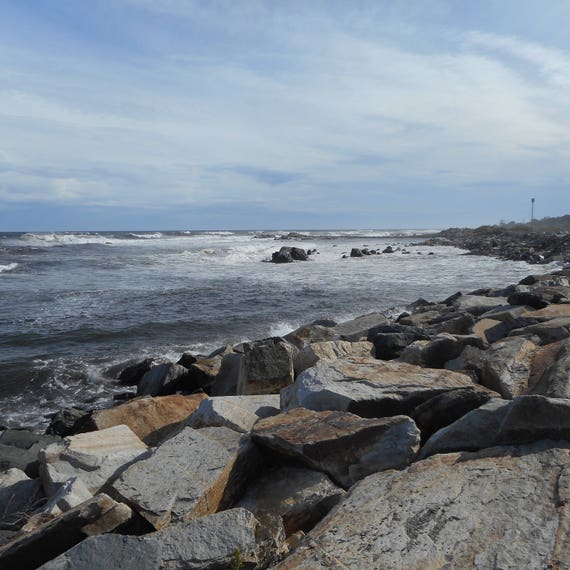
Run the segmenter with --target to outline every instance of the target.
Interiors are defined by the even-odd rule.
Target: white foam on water
[[[79,245],[96,244],[109,245],[118,240],[95,233],[93,234],[85,233],[81,234],[65,233],[28,233],[21,236],[22,240],[29,244],[47,246]]]
[[[9,263],[11,264],[4,265],[0,265],[0,273],[6,273],[12,271],[17,268],[19,264],[17,263]]]
[[[160,232],[156,232],[152,233],[144,233],[140,234],[136,233],[130,233],[129,235],[132,237],[139,239],[159,239],[163,237],[163,234]]]

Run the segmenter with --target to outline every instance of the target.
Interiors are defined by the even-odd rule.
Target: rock
[[[395,250],[394,250],[392,246],[388,246],[381,252],[386,254],[390,253],[394,253]]]
[[[511,329],[508,324],[502,321],[491,319],[483,318],[476,323],[473,327],[473,333],[485,341],[491,344],[507,336],[507,335]]]
[[[52,435],[64,437],[91,430],[90,419],[90,413],[84,410],[73,408],[66,408],[56,413],[51,420],[49,425],[46,431],[46,435]]]
[[[284,532],[277,540],[277,544],[267,536],[267,532],[253,514],[242,508],[235,508],[184,523],[178,523],[151,535],[160,545],[162,561],[160,567],[169,570],[217,570],[234,568],[251,569],[265,568],[276,561],[284,551]]]
[[[253,513],[262,522],[268,516],[277,515],[282,517],[286,535],[290,536],[300,530],[307,532],[328,513],[333,506],[337,504],[344,494],[344,490],[334,484],[324,473],[301,467],[280,466],[264,473],[248,490],[237,506],[243,507]]]
[[[43,498],[43,494],[40,481],[36,479],[30,479],[22,470],[15,468],[11,468],[7,470],[0,472],[0,527],[5,528],[17,528],[23,525],[28,515],[39,506],[39,502]]]
[[[280,395],[254,396],[231,396],[206,398],[188,420],[188,425],[196,429],[206,427],[226,427],[242,433],[249,433],[254,424],[261,418],[268,417],[280,413]]]
[[[477,347],[467,345],[457,358],[447,361],[445,365],[446,369],[461,373],[466,374],[475,382],[479,383],[483,373],[484,358],[485,352]]]
[[[540,340],[543,345],[558,341],[570,337],[570,317],[561,317],[542,322],[533,324],[516,329],[510,331],[509,336],[526,336],[535,335],[540,338]]]
[[[72,477],[61,484],[53,484],[49,486],[49,499],[46,504],[41,507],[38,512],[40,518],[46,515],[53,516],[57,516],[64,512],[68,511],[86,501],[91,499],[93,495],[82,481],[76,477]]]
[[[447,315],[443,318],[434,318],[429,323],[430,327],[436,334],[445,333],[460,335],[466,335],[471,332],[475,322],[474,318],[469,312],[456,315]]]
[[[482,319],[491,319],[497,321],[512,321],[517,319],[522,316],[526,316],[529,310],[532,311],[532,308],[524,305],[512,306],[514,305],[501,305],[490,310],[484,313],[479,317]]]
[[[529,306],[535,309],[542,309],[548,306],[550,302],[542,295],[538,293],[532,292],[517,292],[510,295],[507,300],[510,305],[524,305]]]
[[[337,339],[352,342],[371,340],[371,336],[373,336],[377,327],[381,327],[391,323],[384,313],[373,312],[338,324],[333,329]]]
[[[257,444],[275,451],[281,455],[301,461],[310,467],[327,473],[335,481],[348,488],[357,481],[372,473],[386,469],[397,469],[408,465],[414,458],[419,448],[420,433],[413,421],[405,416],[376,419],[364,419],[350,413],[331,411],[316,412],[302,408],[298,408],[279,415],[261,420],[256,424],[252,432],[252,438]]]
[[[63,442],[50,445],[39,453],[40,473],[43,485],[47,495],[51,495],[53,491],[72,477],[78,477],[87,487],[91,493],[96,493],[107,483],[113,480],[132,463],[147,456],[148,452],[147,446],[124,424],[98,431],[80,434],[65,438]]]
[[[38,455],[41,450],[53,443],[62,441],[60,437],[48,435],[38,435],[26,430],[4,430],[0,432],[0,470],[15,468],[22,470],[30,477],[35,478],[38,476]]]
[[[244,354],[239,374],[238,391],[239,395],[270,394],[279,393],[280,389],[294,382],[293,349],[288,343],[279,338],[272,338],[250,343],[244,343]]]
[[[492,396],[492,392],[479,389],[476,385],[472,388],[462,388],[451,390],[435,396],[416,407],[410,415],[420,430],[423,443],[437,431],[442,428],[456,421],[469,412],[488,402]]]
[[[553,398],[570,398],[570,338],[560,342],[551,355],[552,358],[549,364],[540,376],[531,391],[534,394],[538,394]]]
[[[257,450],[248,437],[224,427],[216,427],[197,430],[188,427],[158,447],[152,456],[129,467],[113,484],[114,491],[131,505],[149,522],[157,529],[163,528],[172,522],[203,516],[230,507],[243,491],[249,477],[259,469],[260,459]]]
[[[214,381],[209,387],[209,393],[213,396],[233,396],[237,395],[239,378],[239,372],[242,365],[243,354],[235,352],[230,352],[222,355],[219,370],[214,379]]]
[[[294,358],[294,364],[295,374],[297,375],[304,370],[313,366],[320,361],[328,361],[351,356],[361,357],[372,356],[374,346],[368,341],[352,342],[337,340],[339,341],[326,341],[313,343],[298,351]]]
[[[101,430],[120,425],[126,425],[143,441],[150,446],[156,445],[167,438],[180,427],[198,407],[207,396],[202,393],[187,396],[177,395],[137,398],[126,403],[112,408],[97,411],[92,414],[91,420],[97,430]]]
[[[556,318],[570,318],[570,304],[557,304],[555,305],[551,305],[539,310],[533,310],[525,307],[526,310],[519,316],[534,319],[541,321],[547,321]]]
[[[427,442],[419,454],[422,459],[437,453],[448,453],[458,451],[473,451],[501,445],[530,443],[545,439],[560,440],[570,439],[570,401],[563,399],[557,399],[536,395],[518,397],[511,401],[494,399],[465,415],[459,420],[435,433]]]
[[[476,316],[481,315],[493,308],[503,306],[507,303],[507,299],[500,297],[489,297],[474,295],[462,295],[454,301],[454,305],[458,311],[468,313]]]
[[[570,523],[565,505],[570,494],[568,471],[570,453],[565,444],[542,442],[531,446],[497,448],[484,452],[441,455],[416,463],[402,471],[392,471],[375,474],[358,483],[333,511],[305,538],[295,552],[279,565],[276,570],[310,570],[321,568],[371,570],[375,569],[390,570],[430,568],[479,569],[566,568],[570,561],[570,554],[566,534]]]
[[[362,257],[363,255],[363,253],[361,249],[356,248],[352,248],[350,253],[350,257]]]
[[[108,570],[112,569],[131,570],[158,570],[162,556],[162,549],[159,541],[147,537],[127,536],[112,534],[96,536],[87,538],[75,546],[54,559],[41,566],[39,570]]]
[[[397,362],[386,362],[373,359],[357,357],[322,363],[302,372],[295,383],[281,392],[281,410],[288,410],[299,406],[318,411],[325,410],[335,410],[352,412],[363,417],[379,417],[409,413],[421,403],[440,393],[457,388],[472,387],[473,383],[468,376],[444,370],[433,370]]]
[[[308,260],[308,256],[307,252],[303,249],[295,247],[291,247],[283,246],[279,251],[273,253],[271,261],[274,263],[290,263],[296,261],[304,261]]]
[[[220,351],[213,354],[206,358],[201,358],[188,367],[188,376],[185,383],[187,391],[196,391],[202,389],[209,391],[216,381],[220,373],[224,357],[233,353],[231,346],[226,346]]]
[[[285,336],[284,340],[288,342],[292,345],[298,348],[302,348],[312,343],[332,340],[336,340],[336,334],[333,328],[338,324],[334,321],[314,321],[314,322],[300,327]]]
[[[527,392],[532,360],[538,347],[533,342],[521,337],[513,337],[496,342],[484,353],[481,383],[491,389],[499,393],[503,398],[511,399]]]
[[[0,549],[0,568],[23,570],[35,568],[53,559],[74,546],[89,536],[113,531],[129,520],[132,514],[128,506],[114,501],[105,494],[98,494],[94,498],[63,514],[36,527],[29,528],[27,533],[20,535]]]
[[[179,359],[176,363],[177,364],[184,367],[188,369],[192,364],[196,363],[198,359],[193,354],[189,353],[183,353]]]
[[[118,381],[120,385],[133,386],[138,385],[143,377],[154,365],[154,359],[148,358],[143,361],[127,367],[122,371],[118,377]]]
[[[137,396],[154,396],[172,394],[184,387],[184,381],[187,379],[189,371],[184,367],[173,363],[164,363],[152,367],[142,378],[137,389]]]
[[[397,360],[400,362],[404,362],[410,364],[419,366],[423,366],[423,353],[425,346],[431,341],[425,340],[417,340],[419,341],[414,341],[405,347],[400,354]]]

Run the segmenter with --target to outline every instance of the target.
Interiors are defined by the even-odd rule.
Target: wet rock
[[[350,257],[362,257],[363,255],[363,253],[361,249],[357,248],[352,248],[350,253]]]
[[[399,362],[388,362],[365,358],[351,358],[318,364],[300,374],[296,382],[281,392],[281,409],[286,410],[298,407],[302,407],[318,411],[325,410],[335,410],[352,412],[363,417],[381,417],[402,414],[408,414],[421,403],[440,393],[456,388],[473,387],[473,382],[468,376],[445,370],[428,369]]]
[[[324,567],[337,568],[399,570],[403,568],[565,568],[570,561],[566,530],[570,523],[565,505],[570,493],[568,471],[570,453],[566,447],[548,441],[530,446],[496,448],[485,452],[439,455],[417,463],[402,471],[392,471],[375,474],[358,483],[333,511],[305,538],[293,554],[277,566],[277,570],[306,570]]]
[[[197,357],[190,353],[183,353],[179,359],[176,363],[177,364],[181,366],[183,366],[188,369],[191,365],[197,362]]]
[[[188,371],[185,367],[171,363],[163,363],[152,367],[142,378],[137,388],[137,396],[154,396],[172,394],[184,387],[184,382],[188,376]]]
[[[280,389],[294,382],[293,349],[288,343],[279,338],[272,338],[250,343],[244,343],[244,353],[239,374],[238,387],[238,394],[242,395],[265,394],[272,394],[279,393]]]
[[[113,484],[114,492],[128,502],[151,524],[158,530],[177,520],[199,517],[230,507],[243,491],[250,476],[259,469],[260,461],[258,452],[248,437],[224,427],[207,428],[196,430],[188,427],[158,447],[152,456],[129,467]]]
[[[252,432],[252,438],[257,444],[275,451],[281,455],[301,461],[310,467],[324,472],[345,487],[349,487],[357,481],[370,474],[381,470],[402,468],[413,460],[419,447],[420,434],[413,421],[405,416],[377,419],[364,419],[349,413],[332,411],[316,412],[306,409],[298,408],[273,417],[260,420],[255,426]]]
[[[294,358],[294,367],[296,375],[322,361],[329,361],[352,356],[371,357],[374,349],[372,343],[366,341],[352,342],[337,340],[339,341],[326,341],[313,343],[298,351]]]
[[[256,422],[261,418],[272,416],[280,413],[280,395],[253,396],[238,396],[214,397],[204,400],[188,420],[188,425],[196,429],[206,427],[225,427],[241,433],[248,433]]]
[[[38,453],[49,445],[61,441],[60,437],[49,435],[39,435],[26,430],[7,430],[0,431],[0,469],[4,470],[12,468],[16,468],[25,472],[29,477],[36,478],[38,475]]]
[[[148,358],[133,365],[127,367],[118,375],[118,381],[120,385],[131,386],[137,386],[143,377],[154,365],[154,359]]]
[[[201,393],[186,396],[182,395],[174,395],[155,397],[147,397],[137,398],[119,406],[94,412],[91,417],[91,421],[96,429],[101,430],[120,425],[126,425],[143,441],[150,446],[156,445],[168,437],[178,429],[198,407],[206,395]]]
[[[251,511],[259,520],[263,521],[265,517],[276,515],[282,517],[286,535],[289,536],[300,530],[307,532],[331,510],[346,492],[333,483],[324,473],[301,467],[293,467],[281,466],[268,471],[251,486],[237,505]]]
[[[279,251],[273,253],[271,261],[274,263],[291,263],[295,261],[304,261],[308,260],[308,256],[307,252],[303,249],[295,247],[282,246]]]
[[[93,429],[90,423],[90,412],[75,408],[66,408],[56,413],[51,420],[49,425],[46,431],[46,435],[54,435],[64,437],[91,430]]]
[[[71,477],[78,477],[87,487],[91,493],[96,493],[108,482],[115,478],[133,462],[148,456],[148,448],[125,424],[98,431],[80,434],[65,438],[63,442],[50,445],[39,453],[41,479],[47,494],[51,494],[51,489],[64,483]]]

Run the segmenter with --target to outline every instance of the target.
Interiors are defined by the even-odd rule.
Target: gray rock
[[[171,394],[182,388],[184,379],[188,377],[188,369],[180,365],[172,363],[165,363],[153,366],[145,373],[138,385],[137,392],[137,396],[148,395],[153,396]]]
[[[533,342],[521,337],[514,337],[501,340],[493,344],[483,355],[483,365],[481,383],[491,389],[499,393],[503,398],[510,399],[526,393],[533,357],[538,348]]]
[[[0,470],[15,468],[22,470],[30,477],[35,478],[38,476],[38,453],[52,443],[60,442],[61,438],[57,436],[47,435],[39,435],[26,430],[4,430],[0,432]]]
[[[362,480],[302,542],[295,552],[278,566],[278,570],[313,570],[317,568],[372,570],[389,570],[435,568],[458,569],[478,569],[567,568],[570,564],[570,547],[566,538],[570,519],[566,505],[570,497],[570,453],[565,443],[542,442],[531,446],[497,448],[483,452],[440,455],[414,464],[405,470],[379,473]]]
[[[93,495],[82,481],[76,477],[72,477],[60,485],[50,485],[50,495],[46,504],[41,507],[38,512],[43,515],[58,515],[71,509],[92,498]]]
[[[334,328],[337,324],[335,321],[325,321],[319,320],[300,327],[284,336],[284,339],[292,345],[298,348],[302,348],[313,342],[320,342],[332,340],[338,340],[335,333]]]
[[[260,459],[257,449],[248,437],[224,427],[213,427],[197,430],[187,427],[177,435],[163,443],[150,458],[136,463],[126,470],[113,485],[115,492],[130,504],[157,529],[165,527],[172,521],[203,516],[231,506],[243,491],[250,476],[259,469]]]
[[[235,396],[238,392],[239,372],[242,365],[243,355],[235,351],[222,355],[219,369],[210,388],[210,394],[213,396]]]
[[[337,324],[333,329],[337,339],[352,342],[371,340],[370,336],[372,331],[377,327],[391,323],[385,314],[376,312],[357,317],[357,318]]]
[[[252,438],[257,444],[274,451],[283,456],[303,462],[310,467],[327,473],[331,478],[347,488],[363,477],[380,470],[401,468],[407,465],[414,459],[419,448],[420,434],[412,419],[404,416],[376,419],[364,419],[349,413],[333,411],[314,412],[301,407],[279,415],[261,420],[256,424],[252,432]]]
[[[286,342],[279,338],[273,338],[244,344],[244,353],[239,373],[238,388],[238,394],[242,395],[265,394],[274,394],[279,393],[280,389],[294,382],[293,348]]]
[[[570,337],[570,317],[561,317],[515,329],[509,332],[509,336],[528,336],[535,335],[539,337],[543,345],[558,341]]]
[[[352,356],[363,357],[372,356],[374,348],[372,343],[366,341],[356,342],[351,342],[338,340],[334,341],[315,342],[303,348],[297,352],[294,358],[294,367],[296,375],[322,361],[329,361]]]
[[[369,358],[351,358],[321,363],[301,373],[295,383],[281,392],[281,410],[288,410],[299,406],[318,411],[325,410],[348,411],[364,417],[379,417],[409,413],[421,403],[438,394],[451,389],[473,386],[473,382],[468,376],[445,370],[427,369],[401,362],[386,362]]]
[[[40,481],[36,479],[30,479],[22,470],[15,468],[11,468],[0,473],[0,528],[6,525],[10,528],[16,528],[23,525],[28,514],[38,507],[39,501],[44,497],[41,487]]]
[[[150,535],[161,546],[161,570],[216,570],[238,568],[251,570],[265,568],[276,561],[284,551],[284,535],[283,531],[276,541],[267,536],[267,532],[251,512],[242,508],[235,508],[193,520],[189,522],[176,524]]]
[[[436,432],[427,442],[421,450],[419,457],[424,458],[439,453],[448,453],[458,451],[474,451],[501,445],[530,443],[545,439],[562,440],[570,439],[570,401],[566,399],[557,399],[536,395],[518,397],[511,401],[495,399],[468,413],[452,424]]]
[[[289,536],[300,530],[307,532],[331,510],[346,492],[333,483],[324,473],[301,467],[293,467],[281,466],[272,469],[263,474],[248,490],[237,506],[245,508],[252,512],[262,522],[268,515],[272,516],[276,514],[282,517],[286,535]]]
[[[506,305],[498,306],[482,314],[479,318],[487,318],[499,321],[507,320],[508,321],[515,320],[529,311],[533,310],[531,307],[523,305]]]
[[[553,359],[544,371],[536,384],[532,389],[532,393],[554,398],[570,398],[570,339],[566,339],[560,343],[560,345],[556,351]]]
[[[465,312],[476,316],[481,315],[493,308],[503,306],[507,304],[507,299],[503,297],[490,297],[475,295],[462,295],[455,300],[453,304],[458,311]]]
[[[162,554],[160,542],[147,537],[127,536],[115,534],[89,537],[61,555],[41,566],[39,570],[159,570]]]
[[[482,374],[485,352],[482,350],[473,346],[466,346],[458,357],[449,361],[445,365],[446,369],[468,375],[472,378],[474,382],[480,382]]]

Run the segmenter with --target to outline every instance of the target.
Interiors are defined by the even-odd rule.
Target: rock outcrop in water
[[[208,356],[185,355],[184,364],[143,362],[122,373],[117,382],[136,385],[139,396],[107,410],[61,412],[54,420],[49,433],[64,433],[67,437],[41,436],[17,429],[0,432],[0,558],[1,568],[92,568],[161,569],[276,568],[280,570],[327,568],[376,569],[427,568],[570,568],[570,285],[570,268],[543,275],[533,275],[499,290],[486,288],[433,303],[420,299],[394,320],[378,312],[343,323],[316,321],[285,336],[222,348]]]

